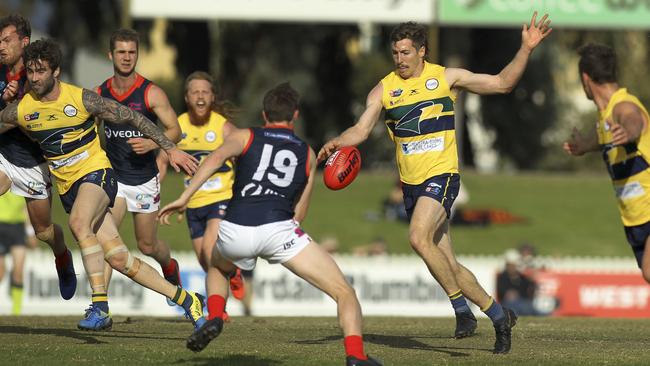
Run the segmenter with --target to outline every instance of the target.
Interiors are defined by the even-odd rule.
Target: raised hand
[[[530,22],[530,25],[524,24],[522,31],[522,47],[526,47],[527,49],[532,50],[545,38],[551,33],[552,29],[550,26],[551,21],[548,17],[548,13],[544,15],[538,23],[536,19],[538,14],[535,10]]]

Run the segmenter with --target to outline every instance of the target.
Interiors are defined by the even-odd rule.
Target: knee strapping
[[[83,257],[97,253],[103,252],[103,250],[97,239],[95,235],[93,235],[81,240],[78,244],[80,248],[82,256]]]
[[[47,243],[48,242],[54,239],[55,233],[54,224],[51,224],[49,227],[42,231],[37,232],[35,235],[39,240]]]
[[[124,267],[118,270],[122,273],[132,279],[139,271],[141,266],[141,263],[139,259],[131,254],[126,246],[119,237],[118,237],[105,243],[106,252],[105,255],[105,259],[110,262],[110,258],[118,254],[122,253],[126,253],[127,258]]]
[[[141,262],[139,258],[132,256],[131,253],[128,253],[128,257],[126,265],[123,274],[124,274],[130,278],[132,278],[136,276],[136,275],[139,271],[141,266]]]

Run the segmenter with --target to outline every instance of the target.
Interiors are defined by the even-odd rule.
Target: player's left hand
[[[2,99],[7,103],[11,102],[12,101],[16,98],[18,91],[18,81],[14,80],[12,80],[6,86],[2,95]]]
[[[177,148],[171,149],[166,151],[168,156],[169,162],[175,170],[176,172],[180,172],[181,169],[185,171],[188,175],[192,176],[198,168],[199,163],[197,159],[191,155]]]
[[[126,141],[132,148],[135,153],[140,155],[145,154],[158,148],[158,146],[153,140],[146,138],[131,138]]]
[[[608,121],[604,122],[609,125],[610,131],[612,135],[612,142],[615,146],[624,145],[628,143],[632,140],[628,130],[618,123],[614,123]]]
[[[159,211],[158,215],[158,219],[160,223],[166,225],[170,225],[169,218],[172,215],[177,212],[178,214],[178,221],[182,220],[183,214],[186,209],[187,201],[181,197],[165,206],[161,209]]]
[[[551,33],[552,29],[550,26],[551,21],[546,13],[538,23],[536,20],[538,14],[536,10],[531,19],[530,25],[524,24],[522,31],[522,46],[532,51],[539,43]]]

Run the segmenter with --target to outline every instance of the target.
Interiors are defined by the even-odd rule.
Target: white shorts
[[[298,224],[293,220],[288,220],[257,226],[244,226],[225,221],[221,221],[217,243],[217,248],[222,256],[231,261],[239,268],[245,270],[254,270],[258,256],[264,258],[270,263],[284,263],[295,256],[311,242],[311,238],[299,228]]]
[[[35,199],[45,199],[50,198],[52,181],[50,173],[46,162],[37,166],[29,168],[20,167],[13,164],[6,160],[4,156],[0,153],[0,171],[9,177],[12,183],[10,189],[12,193],[23,197]]]
[[[160,192],[159,175],[142,184],[136,186],[128,185],[118,182],[118,190],[116,198],[124,198],[126,202],[128,212],[145,213],[150,213],[158,211],[160,206]]]

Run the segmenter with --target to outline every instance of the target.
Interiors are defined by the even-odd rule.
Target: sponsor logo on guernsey
[[[25,121],[31,121],[35,120],[39,118],[40,114],[39,112],[35,112],[31,114],[29,114],[24,116]]]
[[[389,91],[389,96],[393,98],[398,97],[402,95],[403,91],[403,90],[399,88],[397,89],[396,89]]]
[[[216,134],[215,132],[210,130],[206,132],[204,137],[207,142],[214,142],[216,139]]]
[[[425,87],[429,90],[434,90],[439,86],[439,82],[437,79],[433,78],[426,80],[425,85]]]
[[[271,138],[288,140],[296,143],[300,143],[300,140],[299,140],[294,136],[290,134],[274,132],[272,131],[264,131],[264,136],[267,137]]]
[[[638,181],[634,181],[623,185],[616,186],[614,187],[617,197],[621,200],[626,200],[631,199],[645,195],[645,191],[642,185]]]
[[[423,140],[405,143],[401,143],[401,149],[403,154],[405,155],[420,154],[432,151],[442,151],[444,147],[444,136],[437,137]]]
[[[46,120],[49,121],[58,120],[58,118],[53,114],[50,115],[49,114]]]
[[[418,89],[411,89],[409,95],[410,96],[417,95],[419,93]]]
[[[113,130],[108,127],[105,127],[105,134],[108,139],[115,138],[129,138],[144,137],[144,136],[140,131],[134,130],[121,130],[117,131]]]
[[[132,109],[136,111],[143,111],[142,103],[131,102],[126,105],[131,109]]]
[[[75,107],[69,104],[67,104],[63,109],[64,114],[69,117],[73,117],[77,115],[78,111]]]
[[[50,161],[50,165],[54,170],[58,169],[62,167],[74,165],[75,164],[81,160],[88,158],[89,154],[87,150],[83,152],[63,159],[55,160]]]

